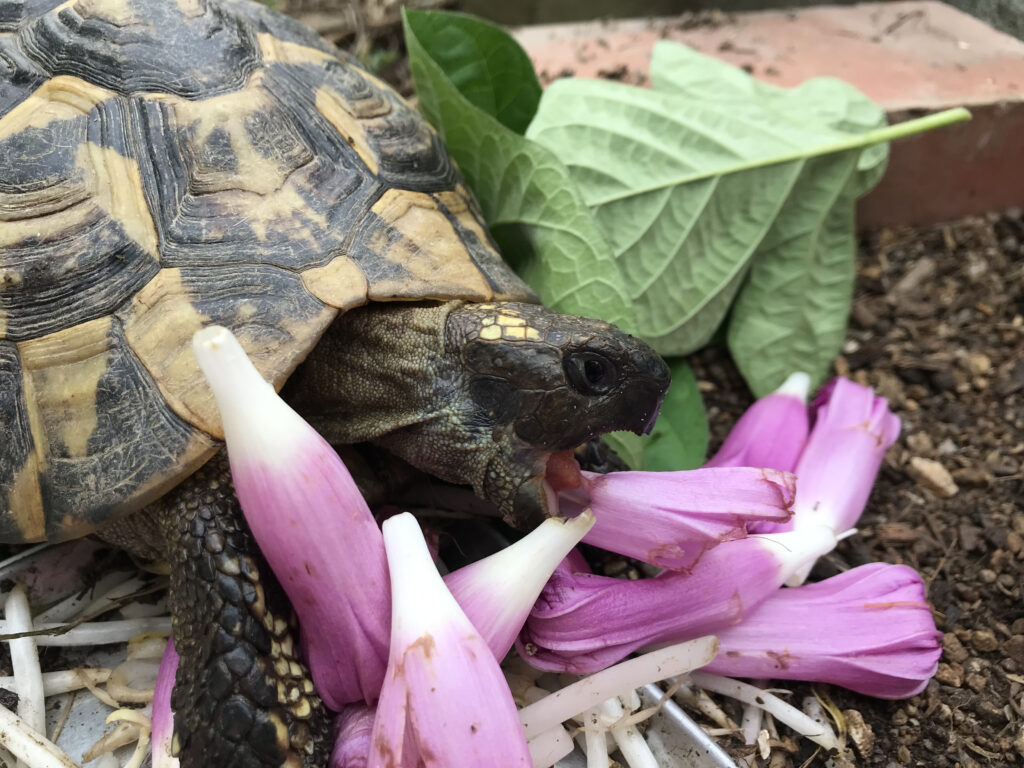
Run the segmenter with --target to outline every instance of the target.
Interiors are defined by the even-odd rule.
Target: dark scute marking
[[[201,169],[212,169],[216,171],[233,173],[238,171],[237,158],[231,145],[230,137],[224,128],[215,128],[209,135],[200,150],[196,165]],[[196,180],[193,176],[193,185]]]
[[[9,32],[15,30],[22,20],[24,11],[24,0],[0,0],[0,32]]]
[[[244,738],[253,725],[255,718],[251,703],[240,697],[231,697],[222,705],[219,721],[219,725],[225,738],[238,741]]]
[[[0,220],[23,226],[27,235],[19,242],[0,249],[0,306],[7,314],[7,338],[19,341],[39,337],[106,315],[125,302],[160,270],[159,264],[123,228],[92,200],[81,171],[76,166],[76,155],[86,140],[130,158],[127,105],[124,99],[110,99],[79,118],[55,121],[42,128],[29,128],[0,141]]]
[[[115,508],[123,508],[140,487],[156,475],[171,474],[178,468],[179,460],[195,431],[169,408],[149,374],[127,346],[119,321],[112,322],[107,364],[96,388],[96,425],[88,439],[84,458],[71,456],[56,436],[60,434],[60,424],[48,424],[47,434],[51,435],[49,462],[41,477],[41,488],[47,515],[47,537],[58,535],[66,521],[79,521],[93,527],[104,521]],[[59,418],[59,414],[47,414],[43,418]]]
[[[24,466],[34,447],[30,429],[24,396],[19,358],[15,344],[0,339],[0,504],[0,510],[9,511],[9,495],[18,472]],[[0,514],[0,541],[15,542],[22,540],[22,534],[12,514]]]
[[[309,322],[323,311],[324,305],[305,291],[299,275],[279,268],[265,265],[252,265],[243,270],[231,266],[184,269],[181,274],[183,288],[200,314],[207,316],[214,322],[238,329],[244,328],[247,336],[259,340],[261,346],[269,350],[294,341],[286,328]]]
[[[299,161],[288,169],[286,185],[291,185],[298,193],[298,204],[283,197],[278,217],[262,228],[254,225],[255,205],[266,203],[266,196],[234,188],[213,192],[216,177],[210,164],[204,165],[203,151],[192,144],[194,132],[190,127],[175,125],[170,105],[138,99],[134,102],[138,117],[138,145],[145,148],[143,181],[153,180],[147,191],[161,243],[161,263],[167,267],[204,266],[226,263],[268,263],[299,271],[327,263],[336,254],[345,250],[353,229],[380,194],[379,182],[368,174],[338,133],[304,100],[295,94],[296,84],[278,80],[268,71],[264,86],[278,105],[266,122],[267,132],[256,146]],[[290,147],[283,154],[282,141]]]
[[[34,19],[21,29],[21,43],[26,52],[44,70],[53,75],[72,75],[122,94],[147,91],[172,93],[187,98],[199,98],[239,88],[261,61],[254,33],[244,22],[226,13],[214,2],[206,2],[206,13],[188,19],[174,1],[163,2],[138,0],[131,3],[136,21],[121,27],[101,18],[83,18],[73,5]]]
[[[403,282],[411,277],[410,272],[401,264],[391,258],[383,258],[382,254],[394,253],[403,239],[403,235],[370,210],[355,232],[348,254],[357,264],[366,277],[370,285],[387,281]]]
[[[281,40],[316,49],[343,59],[355,61],[355,59],[331,45],[308,27],[294,19],[272,10],[262,4],[248,0],[220,0],[221,6],[237,17],[243,20],[257,32],[268,33]]]
[[[359,120],[367,140],[379,163],[379,176],[385,184],[398,188],[427,192],[443,191],[454,188],[457,178],[455,169],[439,138],[419,113],[410,107],[397,93],[367,78],[361,68],[337,61],[327,61],[316,64],[273,64],[268,69],[268,73],[274,73],[278,80],[290,79],[295,97],[307,100],[314,112],[316,92],[322,85],[341,95]],[[348,153],[356,158],[356,151],[348,146]]]
[[[26,58],[16,44],[16,37],[4,35],[0,37],[0,115],[5,114],[35,91],[48,77],[32,62]],[[4,9],[12,6],[0,3],[0,33],[4,28]]]

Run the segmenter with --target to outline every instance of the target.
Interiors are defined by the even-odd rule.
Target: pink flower
[[[810,383],[807,373],[798,372],[791,375],[778,390],[758,400],[744,413],[733,427],[719,451],[706,463],[705,467],[766,467],[793,473],[808,437],[809,419],[806,404]]]
[[[368,768],[448,768],[452,766],[473,766],[477,768],[529,768],[533,765],[511,692],[493,654],[446,588],[433,563],[415,518],[406,513],[387,519],[383,527],[392,591],[392,623],[389,661],[373,727]]]
[[[594,510],[597,524],[583,537],[585,543],[672,570],[690,570],[705,551],[724,541],[746,536],[748,523],[767,520],[781,523],[789,519],[794,492],[794,476],[773,470],[746,468],[718,468],[671,472],[619,472],[606,474],[581,471],[582,483],[579,488],[559,493],[560,509],[563,515],[577,515],[585,506]]]
[[[468,618],[487,643],[499,663],[509,651],[539,595],[552,572],[594,524],[594,514],[588,510],[571,519],[549,518],[532,532],[515,543],[492,555],[455,571],[444,577],[444,582]]]
[[[335,744],[329,763],[330,768],[366,768],[369,757],[373,724],[376,713],[376,706],[364,704],[352,704],[345,707],[338,716],[335,723]]]
[[[828,528],[819,528],[796,532],[754,536],[724,543],[706,552],[689,573],[665,572],[656,577],[632,581],[601,576],[579,571],[579,561],[566,561],[556,570],[530,615],[517,643],[520,654],[537,668],[582,674],[602,669],[643,646],[687,640],[713,633],[740,622],[753,607],[779,588],[794,571],[833,547],[836,540]]]
[[[179,658],[173,643],[173,639],[168,639],[157,673],[152,709],[152,768],[178,768],[180,760],[172,755],[173,731],[173,712],[171,706],[171,698]]]
[[[374,518],[342,461],[330,445],[276,394],[270,384],[264,381],[230,331],[213,325],[196,333],[193,344],[198,361],[211,386],[221,414],[236,493],[252,533],[299,616],[304,647],[317,690],[329,708],[336,710],[353,701],[373,702],[380,690],[387,661],[390,595],[383,540]]]
[[[909,697],[921,692],[935,672],[941,652],[941,633],[937,630],[925,597],[925,587],[919,574],[907,566],[871,563],[820,582],[775,592],[747,614],[739,624],[718,630],[720,652],[705,670],[730,676],[816,681],[840,685],[863,694],[889,699]]]

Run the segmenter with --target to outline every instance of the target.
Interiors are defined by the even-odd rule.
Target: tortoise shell
[[[0,541],[32,541],[81,535],[116,514],[143,506],[183,480],[215,452],[222,434],[215,405],[191,351],[191,336],[202,326],[216,322],[232,329],[265,377],[279,388],[339,313],[374,300],[537,300],[501,260],[437,135],[398,94],[302,25],[244,0],[0,0]]]

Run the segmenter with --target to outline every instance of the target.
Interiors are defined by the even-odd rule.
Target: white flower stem
[[[96,622],[79,625],[61,634],[42,634],[34,636],[34,643],[39,646],[82,646],[101,645],[126,642],[139,635],[148,634],[169,634],[171,629],[171,621],[169,617],[157,617],[153,618]],[[25,631],[21,629],[12,629],[9,621],[0,621],[0,635],[7,635]],[[65,624],[36,624],[34,630],[58,630],[64,628]]]
[[[42,676],[44,697],[56,696],[87,687],[87,681],[95,685],[103,684],[111,676],[111,668],[80,668],[78,669],[66,670],[43,673]],[[16,678],[10,676],[0,677],[0,687],[9,690],[16,690]]]
[[[839,745],[835,735],[827,725],[816,722],[805,714],[776,696],[754,686],[728,678],[697,671],[690,674],[691,681],[696,686],[734,698],[742,702],[759,706],[792,729],[828,750],[838,749]]]
[[[560,725],[555,728],[546,731],[529,741],[528,746],[534,768],[549,768],[573,751],[574,743],[567,730]]]
[[[18,715],[27,726],[41,736],[46,733],[44,688],[36,643],[32,636],[10,640],[9,644],[16,689],[19,697],[17,709]],[[33,628],[30,608],[24,586],[19,583],[14,586],[7,599],[4,610],[8,625],[16,632],[30,632]],[[18,766],[27,768],[26,761],[19,759]]]
[[[115,571],[100,578],[94,587],[84,595],[77,593],[56,604],[35,617],[38,624],[67,621],[77,616],[84,606],[88,605],[94,594],[103,594],[132,578],[132,574],[121,571]]]
[[[630,725],[612,726],[610,732],[629,768],[659,768],[657,761],[646,742],[634,726]],[[601,704],[599,708],[603,714],[615,720],[621,720],[625,714],[625,710],[617,697],[612,697]]]
[[[37,733],[6,707],[0,707],[0,745],[6,748],[20,760],[34,768],[78,768],[68,755],[45,737]]]
[[[602,722],[601,713],[597,707],[586,711],[583,715],[585,747],[587,762],[587,768],[610,768],[610,759],[607,747],[606,729]]]
[[[528,739],[589,709],[624,690],[638,688],[650,682],[685,673],[709,663],[717,651],[717,638],[708,636],[702,638],[666,647],[620,663],[576,682],[520,710],[520,718]]]

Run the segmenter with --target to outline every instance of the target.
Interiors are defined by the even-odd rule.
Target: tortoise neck
[[[289,381],[282,394],[331,444],[347,444],[369,441],[433,417],[443,405],[443,382],[456,374],[456,367],[445,349],[445,331],[448,315],[463,302],[448,302],[443,304],[375,303],[349,311],[338,318]]]

